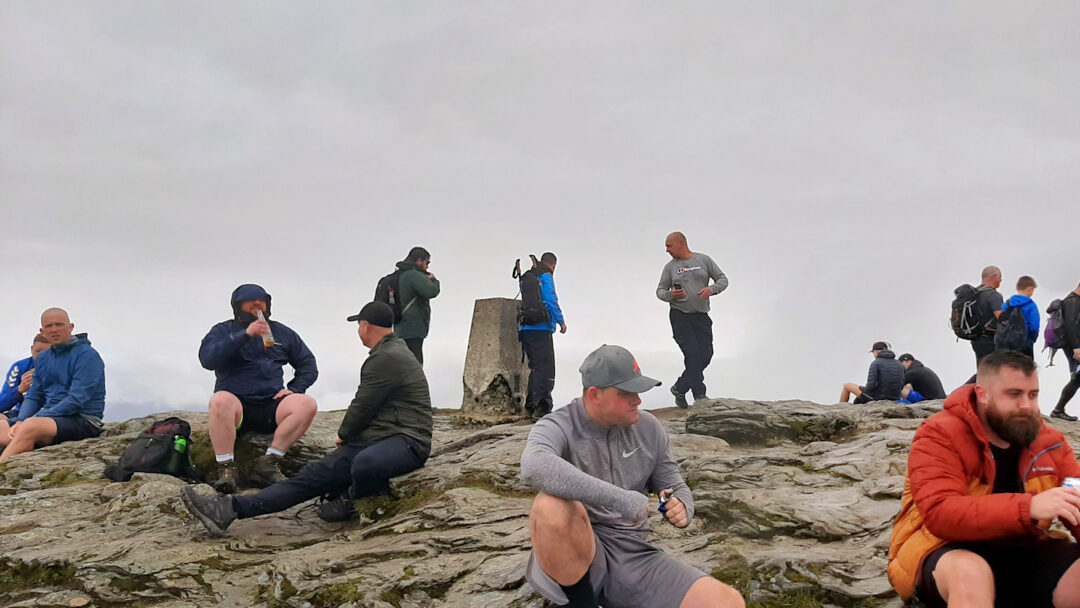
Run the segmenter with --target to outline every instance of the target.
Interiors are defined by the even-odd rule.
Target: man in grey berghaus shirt
[[[623,347],[604,345],[589,355],[580,369],[584,388],[582,397],[540,419],[531,432],[521,460],[522,481],[540,491],[532,506],[529,522],[533,547],[525,576],[534,589],[553,603],[578,607],[596,607],[598,600],[611,607],[743,608],[744,603],[737,591],[698,570],[674,560],[646,542],[649,533],[647,492],[662,493],[667,500],[663,517],[678,528],[687,527],[693,515],[693,498],[669,452],[669,440],[662,426],[652,414],[637,409],[641,402],[638,394],[661,384],[643,375],[633,355]]]
[[[710,307],[709,298],[722,292],[729,286],[727,277],[710,257],[690,250],[685,237],[681,232],[674,232],[667,236],[665,243],[666,250],[673,258],[664,267],[656,292],[659,299],[670,304],[669,318],[674,338],[684,356],[684,371],[671,388],[677,406],[684,409],[689,406],[685,394],[691,392],[695,401],[707,399],[703,372],[711,361],[714,352],[713,345],[712,322],[708,314]]]

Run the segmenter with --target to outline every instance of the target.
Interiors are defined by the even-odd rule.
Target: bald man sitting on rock
[[[35,362],[33,381],[22,403],[18,417],[10,421],[0,415],[0,433],[6,437],[8,444],[0,456],[0,463],[14,455],[30,451],[38,447],[95,437],[101,434],[105,392],[104,363],[85,333],[73,335],[74,324],[70,320],[67,312],[59,308],[50,308],[42,313],[40,333],[45,336],[51,346],[39,354]]]

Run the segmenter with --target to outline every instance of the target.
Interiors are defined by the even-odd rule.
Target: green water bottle
[[[179,473],[184,459],[187,448],[187,441],[183,436],[175,435],[174,440],[173,451],[172,451],[167,469],[169,473],[174,475]]]

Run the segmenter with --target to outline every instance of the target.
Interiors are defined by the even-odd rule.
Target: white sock
[[[220,463],[233,461],[234,457],[234,453],[215,455],[216,463]]]
[[[272,447],[267,447],[266,455],[273,455],[281,457],[285,455],[285,452]]]

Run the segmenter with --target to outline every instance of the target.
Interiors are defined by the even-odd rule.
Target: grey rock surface
[[[523,579],[530,546],[526,517],[533,493],[517,479],[520,454],[531,426],[523,422],[477,429],[451,425],[448,415],[437,415],[434,454],[425,468],[394,481],[397,498],[382,497],[358,501],[361,520],[342,524],[322,523],[310,502],[281,513],[235,522],[226,538],[212,538],[184,509],[177,495],[183,481],[165,476],[139,473],[128,483],[113,483],[101,477],[105,460],[116,460],[128,441],[154,417],[110,425],[106,437],[45,448],[0,465],[0,606],[197,606],[322,607],[545,606]],[[891,519],[898,510],[908,445],[920,420],[940,407],[940,403],[914,408],[885,403],[843,407],[807,403],[716,400],[688,410],[654,410],[671,435],[672,451],[697,499],[697,516],[688,529],[678,530],[652,515],[653,541],[670,554],[743,589],[750,606],[901,606],[884,577]],[[308,435],[288,457],[293,468],[329,450],[342,412],[321,412]],[[196,459],[206,460],[205,413],[182,412],[194,427]],[[1079,423],[1058,425],[1074,438]]]

